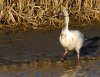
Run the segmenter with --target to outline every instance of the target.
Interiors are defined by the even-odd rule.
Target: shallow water
[[[80,65],[76,65],[78,64],[72,61],[67,61],[63,63],[59,62],[60,61],[51,62],[45,61],[37,62],[20,64],[5,65],[1,65],[0,72],[0,77],[99,77],[100,75],[100,62],[98,60],[94,61],[96,60],[92,61],[86,61],[82,60]]]
[[[99,24],[97,25],[92,25],[87,27],[77,28],[79,27],[74,27],[74,29],[78,29],[86,35],[88,40],[86,41],[85,41],[84,45],[81,50],[81,59],[80,64],[77,64],[76,57],[76,53],[74,52],[70,52],[66,58],[67,58],[64,63],[61,63],[60,60],[61,55],[64,53],[64,50],[62,46],[60,45],[59,40],[59,35],[61,31],[62,30],[45,31],[47,32],[41,31],[32,31],[30,30],[25,32],[19,33],[21,32],[1,31],[0,34],[0,77],[99,77],[100,75],[100,56],[99,58],[100,50],[100,26]],[[72,28],[73,30],[73,27]]]

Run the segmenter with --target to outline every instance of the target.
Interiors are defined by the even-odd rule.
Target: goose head
[[[69,17],[69,14],[66,8],[63,8],[62,11],[64,17]]]

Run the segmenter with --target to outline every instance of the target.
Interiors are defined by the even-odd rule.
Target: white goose
[[[68,52],[68,51],[72,50],[76,50],[77,54],[78,62],[80,58],[80,50],[83,44],[84,40],[84,36],[80,31],[76,30],[70,30],[68,29],[69,17],[68,12],[64,7],[63,10],[65,21],[65,27],[63,28],[59,38],[61,44],[65,49],[65,51],[62,57],[61,58],[61,62],[62,60],[63,62],[65,57]]]

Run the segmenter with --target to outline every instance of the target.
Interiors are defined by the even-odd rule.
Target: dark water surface
[[[84,33],[87,37],[87,41],[85,41],[84,45],[81,50],[81,60],[79,65],[77,64],[76,57],[76,53],[74,52],[70,52],[67,57],[66,61],[63,63],[62,63],[59,61],[61,56],[64,52],[64,50],[62,46],[60,45],[59,40],[59,35],[61,31],[62,30],[45,31],[47,32],[41,31],[32,31],[30,30],[25,32],[19,33],[21,32],[1,31],[0,34],[0,77],[100,77],[100,56],[99,58],[100,50],[100,26],[99,24],[97,25],[93,25],[86,27],[79,28],[77,27],[71,28],[73,29],[77,29]]]

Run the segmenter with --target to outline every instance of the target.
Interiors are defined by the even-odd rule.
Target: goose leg
[[[78,49],[77,54],[77,60],[79,64],[80,56],[80,51]]]
[[[62,57],[61,58],[62,63],[63,62],[66,55],[67,55],[68,51],[66,48],[65,51]]]
[[[78,62],[80,59],[80,55],[78,51],[77,56]]]

